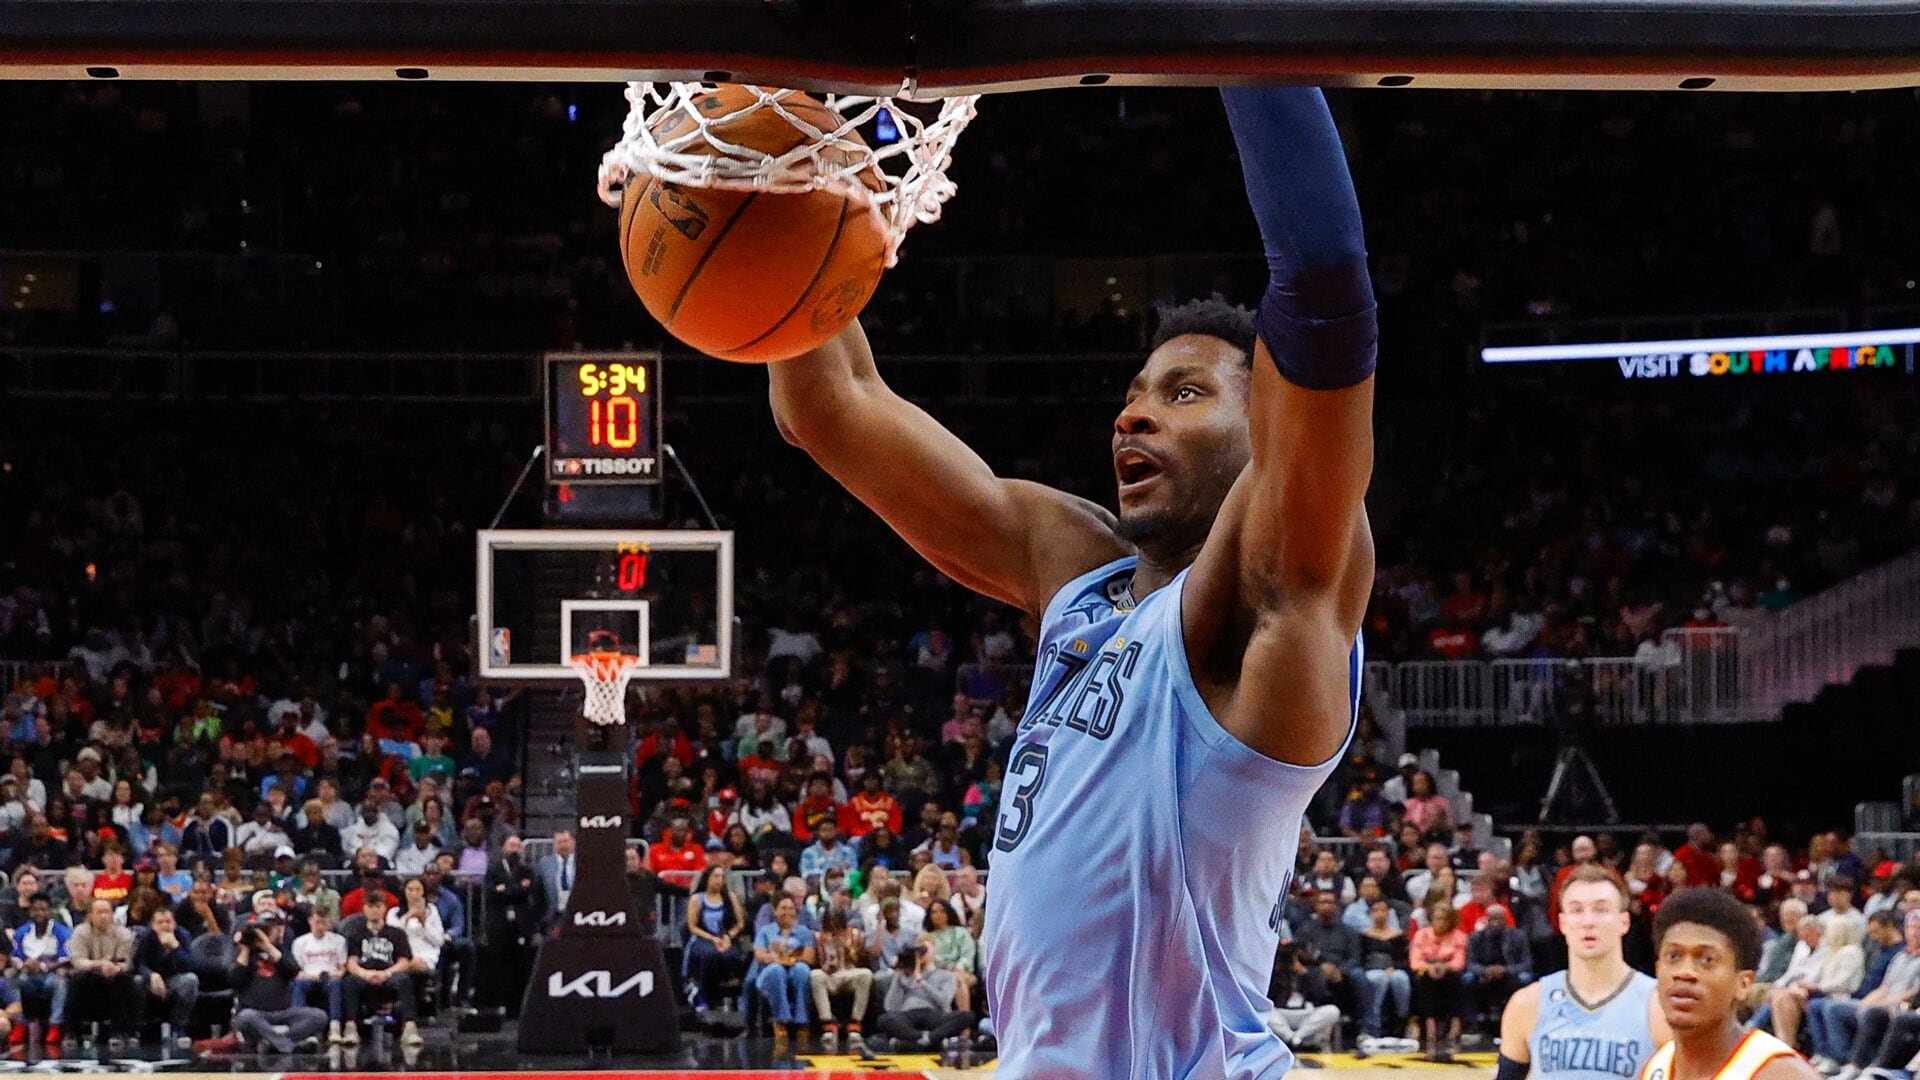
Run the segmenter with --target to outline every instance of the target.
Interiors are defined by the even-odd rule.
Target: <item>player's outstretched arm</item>
[[[893,392],[881,378],[858,320],[815,352],[770,366],[770,397],[777,424],[786,441],[808,452],[822,467],[938,569],[966,587],[1038,615],[1060,587],[1078,575],[1128,553],[1115,535],[1112,514],[1098,505],[1042,485],[997,477],[980,456],[923,410]]]
[[[1350,655],[1372,585],[1373,551],[1363,503],[1373,464],[1372,413],[1377,326],[1359,209],[1339,137],[1323,98],[1317,89],[1236,88],[1222,91],[1272,278],[1260,308],[1249,395],[1252,460],[1233,488],[1192,571],[1182,605],[1190,663],[1217,717],[1237,738],[1270,757],[1304,766],[1319,764],[1337,752],[1351,724]]]

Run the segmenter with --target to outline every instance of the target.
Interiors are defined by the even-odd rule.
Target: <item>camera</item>
[[[917,944],[900,949],[895,961],[896,969],[903,972],[911,973],[917,969],[919,959],[925,947]]]

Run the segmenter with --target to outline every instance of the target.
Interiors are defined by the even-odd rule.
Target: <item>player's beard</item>
[[[1173,525],[1175,515],[1163,510],[1145,510],[1130,512],[1122,512],[1118,518],[1117,532],[1121,539],[1137,548],[1143,548],[1167,532]]]
[[[1117,535],[1142,553],[1164,562],[1204,543],[1210,524],[1166,509],[1144,509],[1123,513],[1118,518]]]

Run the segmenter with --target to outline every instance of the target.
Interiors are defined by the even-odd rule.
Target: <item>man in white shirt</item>
[[[1381,797],[1392,803],[1404,803],[1410,793],[1412,776],[1419,772],[1419,758],[1413,753],[1403,753],[1399,758],[1397,763],[1399,771],[1396,775],[1388,778],[1382,785]]]
[[[37,812],[44,812],[47,800],[47,794],[44,782],[32,776],[27,759],[25,755],[17,755],[13,761],[10,772],[16,783],[21,796],[31,810]]]
[[[866,890],[861,898],[859,909],[864,926],[876,927],[881,925],[879,908],[884,899],[897,898],[899,909],[899,923],[902,931],[916,937],[923,929],[926,909],[912,900],[886,867],[876,865],[869,870]]]
[[[329,1043],[340,1043],[342,1034],[342,985],[347,957],[347,946],[343,937],[332,931],[332,919],[326,910],[316,907],[308,916],[309,932],[296,938],[289,949],[298,970],[291,990],[295,1007],[311,1007],[311,997],[315,991],[324,988],[329,1021],[328,1036]]]
[[[1853,941],[1858,942],[1865,941],[1867,916],[1854,904],[1854,881],[1843,875],[1836,875],[1827,882],[1826,891],[1829,905],[1828,910],[1819,916],[1823,927],[1835,921],[1846,921],[1853,924]]]
[[[24,828],[27,816],[30,811],[28,805],[21,798],[19,784],[11,774],[0,775],[0,833],[10,832]]]
[[[970,865],[963,865],[953,872],[952,894],[949,903],[959,917],[959,925],[969,926],[975,913],[984,909],[987,896],[987,887],[980,883],[977,870]]]
[[[382,814],[374,802],[370,799],[361,805],[359,818],[341,831],[342,851],[357,851],[363,847],[372,848],[384,861],[392,862],[399,845],[399,833],[394,823]]]
[[[399,830],[407,826],[407,822],[405,808],[393,794],[391,786],[384,778],[376,777],[368,783],[363,805],[372,805]]]
[[[284,827],[272,814],[272,808],[269,803],[262,801],[255,805],[252,819],[241,825],[235,835],[234,843],[249,855],[268,853],[290,842]]]
[[[100,751],[91,745],[81,749],[76,757],[76,767],[83,778],[82,794],[90,800],[101,803],[111,802],[113,784],[102,775],[102,756]]]
[[[1413,872],[1405,878],[1405,887],[1410,901],[1417,907],[1423,904],[1433,880],[1440,870],[1448,868],[1451,863],[1449,850],[1445,844],[1435,843],[1428,845],[1425,855],[1425,869]]]
[[[419,876],[440,852],[433,842],[431,828],[425,821],[413,824],[411,842],[397,852],[393,860],[394,872],[404,878]]]
[[[758,710],[743,713],[737,718],[734,730],[734,741],[756,734],[763,740],[772,740],[775,745],[784,748],[786,737],[786,722],[771,711],[771,703],[763,701]],[[767,716],[771,722],[764,731],[760,730],[758,719],[761,715]]]

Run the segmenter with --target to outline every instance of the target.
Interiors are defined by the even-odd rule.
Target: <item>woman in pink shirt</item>
[[[1408,796],[1404,803],[1404,817],[1407,822],[1419,828],[1424,835],[1441,830],[1451,830],[1453,826],[1451,807],[1448,801],[1438,795],[1435,781],[1431,773],[1421,770],[1414,775],[1409,785]]]
[[[1422,1019],[1429,1061],[1451,1062],[1450,1047],[1459,1036],[1463,999],[1462,975],[1467,965],[1468,935],[1460,929],[1457,912],[1449,903],[1436,903],[1430,910],[1431,925],[1419,930],[1412,939],[1409,950],[1409,963],[1414,975],[1411,1012]]]

